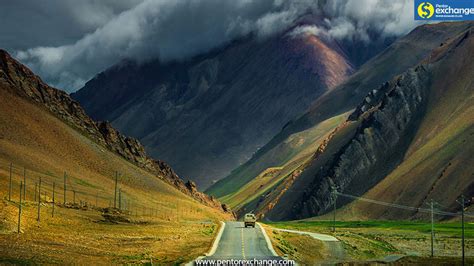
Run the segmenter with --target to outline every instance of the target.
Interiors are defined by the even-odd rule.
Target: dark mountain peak
[[[205,187],[228,174],[230,170],[246,160],[288,122],[303,113],[313,101],[342,82],[354,72],[354,67],[343,47],[337,41],[311,34],[290,35],[286,33],[264,39],[248,36],[209,52],[184,61],[163,62],[153,60],[139,64],[121,65],[114,66],[98,75],[72,96],[80,102],[91,116],[100,120],[108,120],[123,132],[142,141],[150,154],[165,159],[182,175],[195,180],[200,186]]]

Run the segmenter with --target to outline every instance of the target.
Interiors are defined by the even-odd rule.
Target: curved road
[[[211,256],[204,258],[207,259],[217,260],[226,259],[244,259],[248,260],[257,259],[265,259],[282,260],[282,258],[274,255],[269,249],[265,238],[259,225],[254,228],[250,227],[245,228],[243,222],[229,221],[225,223],[224,231],[218,244],[216,252]]]

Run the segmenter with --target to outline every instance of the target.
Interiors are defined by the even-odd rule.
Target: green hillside
[[[345,146],[362,124],[353,124],[353,129],[340,129],[335,139],[340,139],[341,143],[336,145],[329,143],[333,150],[328,156],[323,156],[314,161],[312,156],[325,137],[346,119],[352,108],[365,104],[366,96],[375,89],[384,89],[379,85],[391,79],[398,74],[418,64],[428,64],[429,81],[434,83],[433,87],[427,88],[429,97],[426,101],[426,112],[420,110],[413,118],[415,127],[405,131],[404,144],[397,146],[400,151],[386,151],[393,154],[406,153],[398,166],[399,154],[387,159],[371,170],[375,177],[355,179],[351,184],[351,193],[359,193],[369,190],[371,186],[376,185],[368,195],[379,197],[389,202],[400,199],[399,194],[405,195],[402,201],[421,203],[433,193],[443,195],[436,190],[448,186],[458,186],[464,189],[466,194],[472,194],[469,181],[471,168],[462,168],[461,165],[473,165],[469,155],[472,154],[472,146],[468,144],[472,133],[473,121],[470,84],[472,69],[467,59],[472,52],[468,41],[455,44],[456,40],[470,39],[471,22],[460,23],[444,23],[420,26],[405,37],[401,38],[386,50],[364,65],[348,81],[329,92],[314,103],[311,110],[298,119],[290,123],[249,161],[235,170],[226,178],[213,185],[207,192],[218,197],[241,212],[246,211],[255,211],[263,215],[271,210],[272,217],[278,219],[284,217],[289,209],[299,208],[291,205],[300,202],[308,185],[320,181],[315,180],[322,168],[332,169],[331,161],[344,152]],[[456,191],[445,197],[440,196],[439,201],[451,204],[460,192]],[[378,184],[378,175],[384,175],[389,174],[387,178]],[[410,197],[407,191],[420,192],[417,197]],[[456,180],[454,184],[442,183],[452,179]],[[365,114],[358,114],[362,117],[370,116],[370,111]],[[298,146],[294,143],[304,143],[309,145]],[[376,207],[372,213],[377,216]],[[395,167],[391,174],[390,167]],[[364,210],[371,208],[364,205]],[[394,210],[393,217],[398,216]],[[379,208],[382,216],[383,208]],[[444,77],[449,72],[449,78]],[[392,82],[398,82],[396,77]]]

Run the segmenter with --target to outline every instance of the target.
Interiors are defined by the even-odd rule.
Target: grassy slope
[[[456,55],[450,55],[433,66],[433,86],[431,90],[427,113],[408,152],[404,161],[395,171],[368,193],[367,197],[390,202],[395,202],[417,207],[423,205],[428,199],[433,198],[437,201],[450,205],[445,207],[453,211],[459,208],[452,203],[461,193],[472,196],[472,168],[466,166],[474,165],[473,156],[473,128],[474,122],[472,88],[472,64],[469,60],[474,49],[467,43],[462,47],[456,47]],[[312,177],[313,168],[318,166],[317,161],[309,166],[293,184],[283,183],[259,205],[264,205],[272,209],[269,218],[277,220],[282,217],[294,200],[298,200],[299,191],[303,191],[304,187]],[[345,208],[347,217],[376,217],[395,218],[401,215],[407,216],[406,212],[401,212],[358,202],[355,208]],[[446,45],[434,51],[431,60],[438,60],[437,55],[442,53],[450,45]],[[275,204],[279,191],[286,191],[280,199],[281,204]],[[447,186],[452,189],[445,192]]]
[[[353,135],[359,124],[358,122],[352,122],[350,123],[346,123],[340,126],[337,131],[326,145],[323,152],[317,156],[312,158],[308,163],[301,167],[303,171],[296,176],[296,178],[289,178],[269,193],[265,200],[258,205],[256,209],[256,213],[264,215],[268,220],[279,220],[284,218],[290,210],[290,206],[294,206],[295,202],[301,199],[301,195],[304,191],[308,184],[312,181],[314,177],[313,173],[319,169],[338,152],[338,151]]]
[[[377,199],[384,201],[423,207],[424,202],[431,199],[444,204],[443,208],[456,212],[459,208],[454,202],[461,194],[473,195],[474,191],[473,183],[474,147],[474,91],[472,75],[474,71],[474,65],[471,59],[474,52],[474,39],[472,36],[455,49],[455,53],[449,52],[449,57],[433,65],[433,80],[427,112],[411,145],[402,163],[380,183],[366,193],[365,197]],[[385,216],[394,218],[403,214],[402,211],[392,210],[389,216],[385,215],[386,209],[382,207],[360,202],[355,202],[344,209],[347,216],[352,216],[356,213],[369,217]],[[443,52],[441,47],[436,53]]]
[[[460,188],[467,195],[472,195],[472,169],[464,166],[473,165],[472,158],[472,128],[473,123],[472,106],[472,83],[471,79],[472,67],[469,59],[473,49],[469,47],[456,47],[458,55],[452,56],[437,64],[443,67],[434,67],[436,77],[429,101],[428,111],[409,152],[405,161],[395,171],[399,171],[403,169],[411,174],[403,178],[394,177],[389,183],[381,182],[383,190],[375,188],[377,195],[367,196],[390,202],[396,202],[418,207],[431,196],[436,193],[435,200],[452,205],[447,207],[452,210],[457,210],[458,206],[452,206],[454,199],[460,195],[461,191],[454,188]],[[267,212],[266,219],[280,220],[299,197],[305,187],[314,178],[313,174],[333,151],[332,146],[332,140],[323,155],[309,164],[294,182],[283,182],[260,202],[254,201],[247,206],[259,213]],[[386,213],[388,209],[357,202],[362,208],[345,208],[346,216],[353,218],[381,217],[395,218],[399,215],[412,216],[390,209],[390,217]],[[438,60],[437,56],[450,45],[445,45],[433,52],[431,60]],[[442,190],[447,187],[453,188],[447,193]],[[417,153],[418,158],[411,158],[413,152]],[[431,121],[432,127],[426,127],[427,121]],[[339,131],[335,136],[344,136]],[[412,165],[407,170],[406,165]],[[462,76],[463,80],[455,77]],[[418,148],[412,149],[416,144]]]
[[[424,257],[430,256],[430,236],[431,224],[420,222],[394,221],[338,221],[336,224],[336,231],[335,236],[342,242],[347,255],[346,261],[379,260],[391,255],[414,255]],[[435,254],[438,261],[450,261],[447,257],[460,256],[460,223],[435,223],[436,236],[435,246]],[[332,221],[295,221],[291,222],[280,222],[267,224],[273,227],[313,232],[329,234],[332,234]],[[474,255],[474,224],[469,222],[466,226],[466,255],[472,259]],[[459,264],[459,259],[455,259],[454,262]]]
[[[313,265],[317,262],[320,263],[331,259],[331,251],[324,243],[309,236],[303,235],[292,234],[284,232],[280,232],[269,227],[265,226],[265,230],[271,241],[278,255],[282,256],[286,255],[289,259],[294,260],[303,265]]]
[[[325,94],[312,105],[311,109],[297,120],[287,126],[265,146],[257,152],[252,159],[232,172],[229,176],[210,187],[206,192],[219,198],[236,191],[266,168],[283,164],[285,156],[283,158],[273,155],[273,151],[295,133],[304,131],[334,116],[351,110],[364,98],[366,94],[394,76],[417,64],[434,48],[447,38],[463,31],[469,26],[469,21],[459,23],[441,23],[433,25],[425,25],[417,28],[405,37],[398,40],[383,52],[366,63],[353,75],[346,82]]]
[[[339,124],[347,118],[348,112],[340,115],[333,117],[304,131],[291,135],[284,141],[254,162],[250,166],[246,165],[242,167],[243,171],[237,170],[231,175],[232,181],[223,183],[223,186],[213,186],[213,192],[224,195],[221,199],[224,202],[229,204],[233,207],[241,206],[251,201],[260,196],[276,185],[283,179],[287,177],[295,170],[307,161],[312,155],[326,136],[330,132]],[[235,187],[241,188],[235,192]],[[271,174],[266,173],[271,171]]]
[[[78,261],[82,263],[108,263],[114,261],[127,262],[139,260],[145,251],[146,256],[164,262],[168,262],[191,258],[206,251],[212,240],[208,225],[202,225],[198,221],[207,220],[215,221],[225,218],[215,210],[202,205],[156,177],[142,170],[93,142],[68,126],[45,110],[36,105],[0,90],[0,98],[3,102],[0,106],[0,197],[7,198],[8,191],[8,163],[13,163],[13,202],[4,201],[0,203],[0,256],[6,260],[69,263]],[[140,212],[138,217],[132,218],[138,221],[121,225],[113,225],[106,223],[98,210],[89,209],[84,211],[57,207],[58,217],[51,218],[47,213],[51,213],[51,207],[48,203],[41,209],[44,218],[40,224],[35,223],[35,208],[32,202],[34,195],[34,184],[42,176],[42,191],[47,193],[43,200],[51,201],[52,183],[57,183],[56,199],[62,201],[63,197],[62,187],[63,181],[62,175],[65,170],[68,174],[68,201],[73,201],[72,189],[76,190],[76,201],[86,201],[95,205],[95,197],[98,193],[98,206],[107,207],[113,199],[114,183],[113,178],[115,170],[123,173],[119,180],[124,200],[129,200],[133,210]],[[22,179],[23,167],[27,168],[27,201],[24,211],[23,234],[16,235],[17,202],[19,195],[19,183]],[[154,217],[142,216],[145,207],[159,210],[159,215]],[[161,247],[166,243],[167,249]]]

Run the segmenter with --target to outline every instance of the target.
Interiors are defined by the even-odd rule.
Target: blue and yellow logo
[[[421,20],[425,21],[429,20],[448,21],[458,20],[456,21],[467,20],[474,20],[474,0],[413,0],[414,6],[414,20]]]
[[[417,12],[419,17],[424,19],[428,19],[432,17],[434,13],[434,7],[431,3],[427,2],[423,2],[419,4],[417,8]]]

